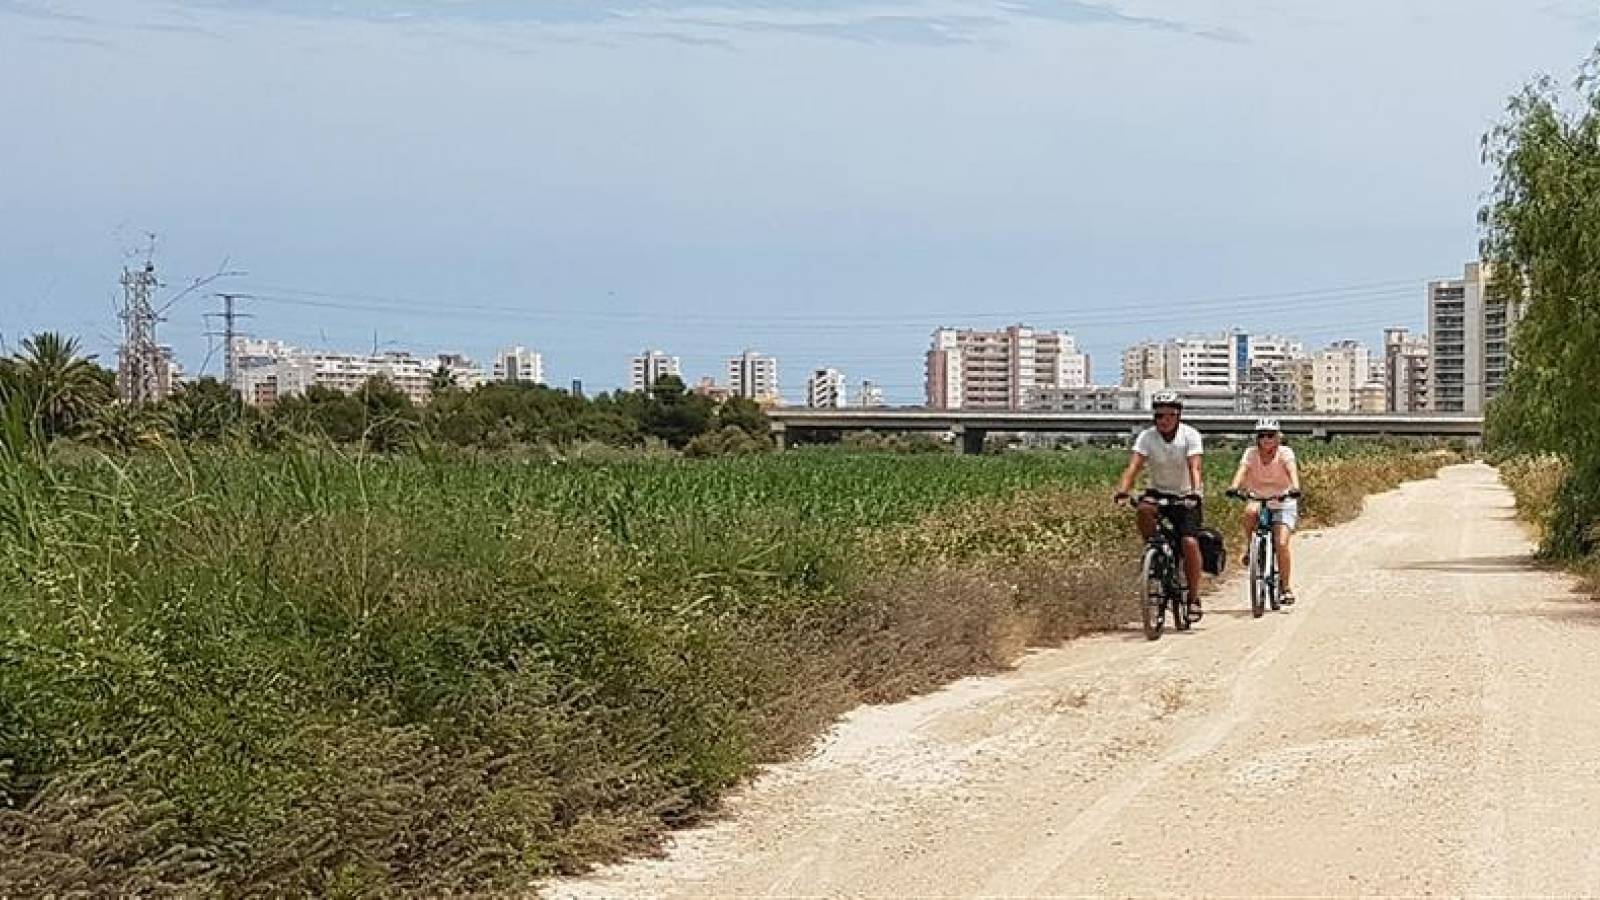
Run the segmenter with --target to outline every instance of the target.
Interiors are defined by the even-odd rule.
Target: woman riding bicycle
[[[1247,501],[1242,521],[1246,548],[1251,546],[1251,538],[1258,524],[1262,498],[1283,498],[1266,503],[1272,518],[1282,602],[1285,606],[1295,602],[1291,581],[1290,539],[1298,521],[1299,474],[1293,450],[1283,444],[1278,420],[1263,417],[1255,425],[1253,446],[1246,449],[1228,491],[1229,495]]]

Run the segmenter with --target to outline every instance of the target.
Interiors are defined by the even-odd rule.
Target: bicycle
[[[1154,505],[1157,510],[1157,529],[1147,541],[1141,564],[1138,590],[1145,636],[1150,640],[1158,640],[1164,631],[1166,612],[1170,608],[1175,629],[1187,631],[1191,625],[1180,539],[1167,511],[1176,504],[1195,506],[1199,497],[1193,494],[1181,495],[1163,493],[1151,490],[1138,497],[1127,497],[1126,502],[1136,510],[1142,502]]]
[[[1299,493],[1294,491],[1274,496],[1261,496],[1248,492],[1234,491],[1235,496],[1258,503],[1256,526],[1248,551],[1249,567],[1249,586],[1252,617],[1260,618],[1269,606],[1274,611],[1282,610],[1281,589],[1276,551],[1276,539],[1271,504],[1298,497]]]

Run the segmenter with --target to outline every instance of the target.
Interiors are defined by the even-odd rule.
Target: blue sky
[[[927,334],[937,325],[1027,323],[1073,330],[1094,355],[1096,377],[1114,381],[1116,352],[1134,339],[1234,327],[1295,333],[1313,345],[1348,336],[1373,341],[1384,323],[1421,325],[1424,279],[1454,273],[1475,250],[1474,213],[1487,182],[1477,143],[1517,87],[1540,72],[1569,76],[1600,37],[1598,4],[1565,0],[992,0],[763,0],[0,0],[0,335],[9,343],[42,327],[71,331],[110,359],[119,268],[147,231],[159,232],[158,266],[172,286],[227,266],[249,272],[225,286],[258,294],[251,331],[311,346],[464,350],[481,358],[513,341],[542,349],[552,381],[602,389],[622,381],[626,356],[647,345],[683,355],[687,375],[720,374],[720,359],[748,346],[780,356],[786,393],[797,396],[809,367],[828,364],[887,385],[893,400],[916,401]],[[161,333],[197,369],[208,356],[202,313],[216,306],[200,293],[175,304]]]

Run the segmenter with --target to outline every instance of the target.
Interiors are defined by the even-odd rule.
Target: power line
[[[588,309],[546,310],[476,302],[329,291],[265,285],[255,287],[258,299],[267,302],[315,307],[392,312],[409,308],[441,315],[494,314],[543,319],[591,319],[609,321],[665,322],[689,324],[728,324],[738,321],[727,315],[674,312],[607,311]],[[1286,306],[1293,308],[1320,306],[1334,300],[1398,296],[1418,289],[1427,279],[1406,279],[1322,288],[1214,297],[1153,299],[1118,302],[1119,309],[1141,309],[1156,305],[1222,312],[1232,308],[1240,312]],[[823,318],[836,323],[917,324],[974,317],[1022,319],[1044,317],[1074,317],[1073,311],[1065,305],[1053,309],[932,311],[910,314],[831,312],[818,311],[806,314],[771,314],[760,316],[762,322],[812,324]],[[1095,300],[1095,309],[1103,309],[1104,301]]]

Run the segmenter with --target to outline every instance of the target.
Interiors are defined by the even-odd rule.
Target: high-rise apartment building
[[[729,358],[727,362],[728,385],[733,395],[765,403],[777,402],[780,398],[777,359],[747,349],[738,356]]]
[[[821,368],[813,371],[807,381],[807,405],[812,408],[837,409],[847,406],[847,387],[844,374],[835,368]]]
[[[1295,365],[1301,360],[1295,359],[1262,363],[1251,366],[1241,383],[1237,396],[1238,410],[1243,412],[1270,413],[1287,413],[1299,410],[1299,383],[1297,379]]]
[[[492,370],[493,380],[534,384],[545,384],[545,376],[542,354],[520,345],[504,348],[497,354]]]
[[[1190,336],[1167,341],[1164,346],[1166,384],[1173,389],[1202,388],[1229,390],[1237,390],[1240,371],[1240,342],[1231,334],[1208,336]]]
[[[1259,335],[1236,330],[1213,335],[1198,335],[1137,344],[1126,349],[1122,358],[1122,386],[1132,388],[1154,381],[1170,389],[1198,391],[1205,393],[1234,392],[1241,398],[1273,388],[1265,384],[1255,389],[1250,383],[1252,370],[1260,368],[1265,372],[1304,355],[1303,345],[1294,339],[1277,335]]]
[[[1520,297],[1504,298],[1491,295],[1492,270],[1487,264],[1467,263],[1463,278],[1433,281],[1428,284],[1428,310],[1431,364],[1431,398],[1434,410],[1445,412],[1481,413],[1487,403],[1503,388],[1510,361],[1510,342],[1523,308]]]
[[[1002,330],[940,329],[934,332],[931,350],[927,353],[926,386],[928,406],[938,409],[981,409],[1018,410],[1025,409],[1030,395],[1037,390],[1086,387],[1092,368],[1088,355],[1078,350],[1074,336],[1064,332],[1037,330],[1024,325],[1014,325]]]
[[[1423,412],[1431,409],[1430,346],[1426,335],[1414,336],[1404,326],[1385,329],[1384,336],[1383,383],[1385,391],[1385,411],[1407,413]]]
[[[1163,343],[1146,341],[1132,346],[1125,349],[1122,356],[1121,385],[1126,388],[1138,388],[1144,383],[1154,381],[1166,384],[1165,353]]]
[[[1338,341],[1304,360],[1292,364],[1293,380],[1296,386],[1296,406],[1304,412],[1339,413],[1370,411],[1381,411],[1382,399],[1381,384],[1371,381],[1373,371],[1370,350],[1359,341]]]
[[[669,355],[663,352],[646,348],[638,355],[630,358],[629,381],[629,390],[633,392],[642,392],[649,391],[661,377],[669,375],[681,379],[681,369],[679,357]]]

